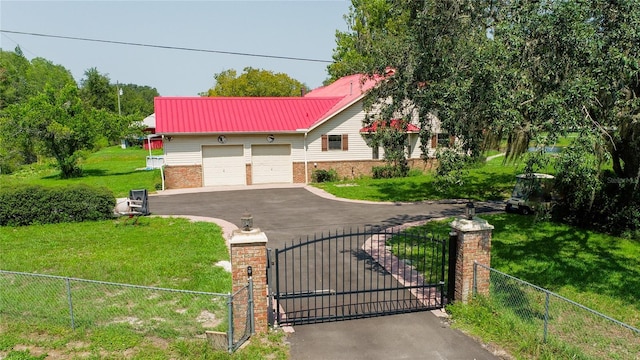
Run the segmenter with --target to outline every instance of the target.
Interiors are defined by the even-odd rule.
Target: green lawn
[[[230,259],[220,228],[213,224],[201,222],[191,223],[187,220],[141,217],[135,226],[133,220],[122,218],[109,221],[39,225],[20,227],[3,227],[0,232],[0,270],[31,272],[112,282],[210,292],[226,292],[230,290],[230,276],[220,268],[211,265],[218,261]]]
[[[140,148],[131,148],[123,149],[118,146],[111,146],[92,154],[82,161],[83,177],[71,179],[60,179],[59,172],[52,162],[27,166],[13,174],[7,175],[0,174],[0,186],[11,186],[17,184],[35,184],[47,186],[55,186],[80,183],[96,186],[104,186],[112,190],[116,197],[127,197],[130,189],[146,189],[151,192],[161,186],[160,169],[146,170],[146,158],[149,154],[148,150],[144,150]],[[152,155],[162,155],[162,150],[153,150]]]
[[[281,346],[284,338],[277,333],[255,338],[250,346],[232,355],[211,350],[203,339],[192,339],[206,329],[193,320],[212,313],[220,323],[207,330],[226,331],[226,298],[122,287],[99,283],[71,282],[76,330],[71,331],[64,282],[56,279],[0,275],[0,319],[0,359],[37,359],[40,353],[59,354],[62,358],[121,359],[127,358],[146,359],[236,358],[261,359],[265,351],[273,354],[273,358],[286,358],[287,346]],[[219,227],[214,224],[201,222],[192,223],[185,219],[144,217],[135,224],[133,220],[123,218],[107,221],[0,228],[0,270],[45,274],[118,283],[205,292],[228,293],[231,289],[231,275],[215,263],[222,260],[229,260],[229,253]]]
[[[463,186],[442,190],[437,187],[433,173],[417,175],[404,178],[386,179],[375,179],[367,178],[327,183],[311,184],[338,197],[363,200],[376,201],[406,202],[428,200],[453,199],[500,200],[508,198],[515,183],[515,176],[522,172],[523,167],[522,163],[504,163],[504,157],[498,157],[481,166],[471,168],[463,178]]]
[[[535,217],[512,214],[482,215],[493,226],[491,267],[561,295],[594,310],[640,329],[640,250],[640,242],[579,229],[562,224],[537,221]],[[511,323],[497,321],[496,312],[503,314],[503,310],[492,309],[491,305],[475,303],[468,306],[456,305],[451,308],[456,325],[489,342],[494,342],[506,349],[518,358],[563,358],[575,352],[570,347],[565,349],[566,344],[542,345],[539,338],[528,338],[524,335],[514,337],[517,328]],[[431,232],[445,239],[448,235],[450,220],[439,222],[433,222],[411,230]],[[595,325],[590,325],[592,332],[596,335]],[[565,333],[574,333],[570,328]],[[632,336],[632,341],[640,339]],[[587,313],[580,313],[580,318]]]

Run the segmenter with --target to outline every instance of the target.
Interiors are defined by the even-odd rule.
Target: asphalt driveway
[[[266,233],[270,248],[282,248],[286,243],[317,234],[367,227],[382,228],[434,218],[462,215],[465,203],[417,203],[375,204],[346,202],[319,196],[301,187],[291,188],[251,189],[220,191],[201,189],[184,193],[167,191],[149,198],[149,210],[156,215],[187,215],[211,217],[225,220],[239,226],[242,214],[248,211],[253,215],[254,225]],[[417,313],[311,325],[297,326],[290,338],[292,359],[497,359],[476,341],[447,326],[446,320],[439,318],[428,312]],[[502,204],[476,204],[477,213],[501,210]]]

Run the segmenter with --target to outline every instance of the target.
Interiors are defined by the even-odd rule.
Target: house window
[[[440,147],[449,147],[451,144],[451,137],[449,134],[445,133],[440,133],[438,134],[437,135],[437,146]]]
[[[334,150],[338,150],[347,151],[348,149],[348,134],[343,134],[341,135],[322,135],[321,141],[321,145],[322,151]]]
[[[342,135],[328,135],[328,149],[331,150],[342,150]]]
[[[375,145],[373,145],[372,148],[372,159],[377,160],[379,159],[379,146]]]

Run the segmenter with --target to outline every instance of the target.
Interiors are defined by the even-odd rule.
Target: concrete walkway
[[[150,210],[155,215],[179,215],[219,223],[227,236],[240,222],[240,218],[245,211],[250,211],[254,218],[254,224],[267,234],[270,248],[281,248],[286,244],[307,236],[338,230],[362,227],[383,228],[414,222],[423,222],[432,219],[463,214],[465,200],[413,203],[376,203],[338,199],[327,193],[314,187],[290,184],[278,186],[254,186],[168,190],[153,194],[149,198]],[[450,328],[446,317],[437,317],[430,312],[407,314],[310,325],[295,326],[295,333],[289,335],[292,359],[497,359],[498,357],[483,346],[460,332]],[[503,210],[503,202],[476,204],[478,214]]]

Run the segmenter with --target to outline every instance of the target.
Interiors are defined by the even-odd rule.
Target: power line
[[[48,34],[14,31],[0,29],[0,33],[7,33],[41,37],[62,39],[83,41],[114,44],[133,46],[154,48],[174,50],[200,52],[221,54],[230,55],[245,56],[266,58],[277,59],[312,62],[328,63],[332,63],[332,61],[326,60],[306,58],[283,56],[260,54],[227,51],[204,49],[162,45],[127,42],[110,40],[86,38],[66,36]]]
[[[28,49],[21,46],[19,44],[19,43],[10,37],[6,34],[0,34],[5,37],[17,45],[17,46],[20,46],[20,49],[30,54],[35,57],[38,57],[38,55],[32,52]]]

